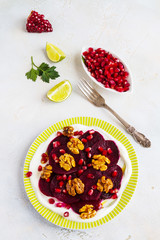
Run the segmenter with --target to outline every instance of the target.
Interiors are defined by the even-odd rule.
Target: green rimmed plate
[[[134,151],[133,147],[125,135],[119,130],[111,124],[99,119],[90,117],[76,117],[74,118],[67,119],[53,125],[42,132],[35,140],[31,146],[28,152],[25,160],[24,169],[24,183],[27,194],[31,203],[38,212],[45,218],[49,221],[59,226],[72,229],[83,229],[92,228],[103,224],[109,221],[120,213],[125,207],[128,203],[132,196],[135,190],[137,182],[138,174],[138,163],[135,151]],[[124,145],[128,152],[132,167],[132,174],[128,183],[118,203],[114,209],[104,217],[98,220],[91,222],[83,223],[85,222],[77,222],[69,220],[53,212],[45,207],[41,204],[39,202],[36,196],[31,184],[30,179],[26,177],[26,173],[30,170],[29,169],[30,162],[39,145],[48,139],[52,133],[58,131],[67,125],[72,125],[75,124],[80,124],[88,126],[93,126],[98,127],[102,129],[108,133]]]

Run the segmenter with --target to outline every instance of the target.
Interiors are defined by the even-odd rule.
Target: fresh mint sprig
[[[58,72],[54,70],[57,68],[55,66],[49,67],[49,65],[48,64],[43,62],[39,67],[35,65],[35,63],[33,61],[33,57],[31,57],[31,61],[32,67],[30,71],[25,74],[28,80],[29,79],[30,79],[35,82],[37,80],[37,76],[40,76],[42,80],[43,81],[49,83],[50,78],[51,79],[55,79],[59,77],[60,76]],[[36,69],[33,68],[35,67]]]

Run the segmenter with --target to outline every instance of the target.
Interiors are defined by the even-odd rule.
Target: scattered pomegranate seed
[[[117,193],[113,194],[111,198],[114,199],[118,198],[117,194],[115,194]]]
[[[41,160],[42,165],[43,164],[47,162],[49,160],[45,157],[44,159],[44,156]]]
[[[93,137],[93,135],[89,135],[88,137],[87,135],[87,140],[91,140]]]
[[[97,209],[98,210],[100,210],[102,207],[102,203],[99,203]]]
[[[55,192],[60,193],[61,191],[61,189],[57,188],[55,188]]]
[[[129,90],[130,85],[128,81],[128,76],[129,76],[128,72],[125,71],[125,67],[124,66],[120,61],[120,60],[116,58],[111,54],[107,52],[103,49],[99,48],[92,51],[89,49],[93,49],[91,48],[90,47],[87,51],[83,52],[83,55],[85,60],[85,64],[92,77],[93,77],[99,82],[103,84],[105,88],[110,88],[120,92],[124,92]]]
[[[40,164],[38,167],[38,171],[42,171],[42,166]]]
[[[58,157],[55,161],[55,163],[59,163],[59,160]]]
[[[87,166],[82,166],[83,171],[84,170],[87,170]]]
[[[88,166],[86,167],[91,167],[93,165],[90,163],[86,165]]]
[[[87,176],[87,178],[93,179],[94,178],[93,174],[90,174],[90,172]]]
[[[93,130],[89,130],[89,134],[94,134],[96,132]]]
[[[93,195],[93,191],[94,193],[93,189],[90,189],[88,192],[88,193],[89,196]]]
[[[57,135],[58,136],[62,136],[63,135],[61,131],[60,133],[58,130]]]
[[[62,177],[63,180],[65,181],[67,179],[67,175],[64,174]]]
[[[112,152],[111,148],[108,148],[107,151],[108,154],[111,154]]]
[[[87,154],[88,158],[91,158],[92,157],[91,153],[89,153]]]
[[[84,134],[83,131],[79,131],[79,134],[80,136]]]
[[[85,160],[81,159],[78,161],[78,165],[82,165],[84,161]]]
[[[65,189],[64,188],[62,192],[65,194],[67,193],[67,190]]]
[[[56,203],[56,207],[60,207],[60,208],[64,205],[61,203]]]
[[[71,180],[72,178],[72,176],[70,174],[68,177],[68,180]]]
[[[62,181],[59,182],[59,186],[61,189],[64,184],[64,182]]]
[[[28,18],[27,19],[26,28],[28,32],[33,32],[31,33],[35,32],[39,33],[44,32],[51,32],[53,31],[51,23],[47,20],[44,19],[44,15],[40,14],[39,13],[35,11],[31,11],[31,12]]]
[[[79,131],[75,131],[74,133],[74,137],[75,136],[79,135]]]
[[[28,178],[32,176],[32,172],[30,171],[29,170],[26,174],[26,178],[27,176]]]
[[[50,178],[48,178],[47,177],[46,182],[50,182]]]
[[[44,152],[42,155],[42,158],[46,158],[47,156],[46,152],[45,154]]]
[[[56,179],[59,181],[63,179],[63,177],[59,175],[57,175]]]
[[[110,191],[108,192],[113,193],[118,193],[118,189],[110,189]]]
[[[94,184],[91,188],[95,190],[96,188],[97,190],[97,186],[95,185]]]
[[[91,151],[91,147],[89,147],[85,149],[86,152],[90,152]]]
[[[53,147],[55,148],[59,146],[60,146],[60,142],[59,141],[55,141],[54,143],[53,141]]]
[[[52,159],[55,160],[57,160],[57,155],[53,153],[52,155]]]
[[[59,150],[61,154],[65,154],[67,152],[63,149],[61,149]]]
[[[82,168],[81,170],[78,171],[78,176],[80,176],[83,172]]]
[[[84,143],[88,142],[87,141],[87,139],[83,138],[80,140]]]
[[[107,154],[107,150],[103,150],[102,155],[106,156]]]
[[[103,147],[100,146],[99,148],[98,146],[98,150],[101,152],[103,152],[104,151]]]
[[[50,204],[54,204],[55,202],[56,201],[52,198],[49,198],[48,201]]]
[[[112,176],[115,177],[116,177],[118,173],[117,170],[115,170],[112,172]]]
[[[69,204],[65,204],[65,208],[70,209],[71,207]]]
[[[68,217],[69,216],[69,212],[65,212],[63,215],[64,217]]]

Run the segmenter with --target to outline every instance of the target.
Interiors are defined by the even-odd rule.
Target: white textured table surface
[[[160,168],[159,153],[160,117],[159,105],[160,99],[160,67],[160,5],[158,1],[126,1],[88,0],[82,1],[74,0],[50,0],[6,1],[0,0],[0,28],[1,32],[0,41],[1,72],[0,89],[1,136],[0,145],[1,149],[0,200],[0,239],[25,240],[58,239],[63,240],[96,239],[103,240],[107,239],[112,240],[142,240],[160,239],[160,200],[159,172]],[[27,198],[23,185],[23,178],[22,173],[25,156],[31,143],[42,130],[59,121],[72,116],[92,116],[108,121],[125,133],[135,148],[139,162],[139,178],[137,187],[132,199],[125,209],[113,220],[97,228],[84,231],[75,231],[62,229],[44,220],[34,209]],[[81,47],[85,45],[97,45],[114,52],[127,62],[132,71],[134,83],[134,92],[129,95],[118,95],[111,93],[101,92],[106,99],[108,104],[120,113],[125,119],[151,139],[153,146],[149,149],[145,149],[138,145],[125,131],[115,118],[106,111],[92,106],[80,93],[75,83],[83,73],[80,63],[79,56]],[[30,68],[30,57],[33,56],[36,63],[39,64],[43,61],[50,63],[45,54],[45,47],[46,41],[51,42],[60,47],[67,55],[66,59],[56,65],[61,77],[57,80],[47,84],[39,80],[35,83],[26,79],[25,74]],[[25,23],[27,16],[33,8],[43,14],[53,23],[54,32],[50,33],[38,34],[30,34],[25,31]],[[55,84],[65,79],[69,79],[73,87],[73,92],[69,99],[59,104],[51,103],[45,96],[47,91]]]

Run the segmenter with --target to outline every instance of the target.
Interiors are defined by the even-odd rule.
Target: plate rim
[[[91,117],[75,117],[69,118],[55,123],[47,128],[38,135],[31,145],[27,153],[24,164],[23,172],[23,176],[24,186],[28,197],[31,203],[38,213],[47,220],[54,224],[65,228],[72,229],[76,229],[78,230],[83,229],[87,229],[99,226],[109,221],[118,215],[126,206],[132,197],[136,187],[138,178],[138,162],[136,154],[134,149],[132,145],[126,136],[116,127],[110,123],[106,121],[97,118]],[[51,134],[62,129],[65,126],[74,124],[82,124],[82,125],[99,127],[100,128],[108,133],[117,140],[122,143],[127,150],[129,157],[131,161],[132,169],[132,173],[127,185],[121,196],[120,200],[113,210],[103,217],[95,221],[91,222],[78,222],[66,219],[58,214],[53,212],[42,205],[38,200],[33,189],[29,178],[26,177],[26,174],[29,170],[29,166],[33,156],[35,152],[41,143],[45,141],[49,138]]]

